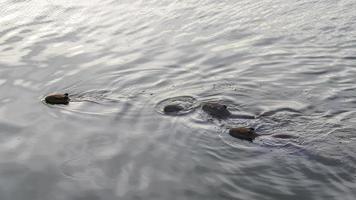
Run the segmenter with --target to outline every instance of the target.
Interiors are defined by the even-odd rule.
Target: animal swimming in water
[[[257,137],[260,135],[256,134],[254,128],[238,127],[235,128],[231,128],[229,131],[229,134],[233,137],[244,140],[252,141]]]
[[[57,93],[55,94],[51,94],[45,97],[45,102],[49,104],[68,104],[70,100],[69,95],[68,93],[60,94],[62,93]]]
[[[179,105],[168,105],[166,106],[165,106],[163,110],[164,112],[164,113],[168,114],[172,114],[177,113],[180,111],[181,111],[185,109],[181,106]]]
[[[230,117],[231,115],[230,111],[227,108],[227,106],[219,103],[204,103],[202,106],[202,110],[204,111],[211,116],[220,119],[224,119]]]
[[[252,142],[256,137],[263,136],[268,136],[266,135],[260,135],[256,133],[254,128],[241,127],[237,127],[235,128],[231,128],[229,131],[230,136],[240,139],[245,140],[251,141]],[[298,137],[292,135],[286,134],[272,134],[271,137],[283,139],[294,139]]]

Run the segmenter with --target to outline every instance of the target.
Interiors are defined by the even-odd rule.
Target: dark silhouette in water
[[[298,137],[292,135],[286,134],[272,134],[274,135],[270,135],[275,138],[286,139],[294,139]]]
[[[236,128],[232,128],[229,130],[229,134],[233,137],[244,140],[247,140],[251,142],[257,137],[262,136],[268,136],[266,135],[262,135],[256,134],[254,128],[238,127]],[[283,139],[290,139],[297,138],[296,136],[285,134],[272,134],[271,137]]]
[[[229,110],[228,110],[226,105],[221,104],[217,103],[206,103],[202,105],[202,110],[209,114],[211,116],[220,119],[225,119],[231,116],[231,114]]]
[[[68,104],[70,100],[68,93],[63,93],[65,94],[52,94],[45,97],[45,102],[49,104]]]
[[[229,130],[229,134],[233,137],[244,140],[247,140],[252,142],[255,138],[259,136],[260,135],[256,134],[254,128],[238,127],[236,128],[232,128]]]
[[[170,114],[174,114],[179,112],[180,111],[184,110],[185,109],[181,106],[179,105],[168,105],[166,106],[165,106],[163,110],[165,112],[163,113]]]

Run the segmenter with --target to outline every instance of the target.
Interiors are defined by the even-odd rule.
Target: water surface
[[[50,200],[183,199],[264,199],[334,199],[353,200],[356,195],[356,96],[356,24],[356,2],[352,0],[326,1],[292,1],[273,0],[255,1],[249,0],[235,1],[191,0],[187,1],[157,0],[136,1],[120,0],[76,0],[1,0],[0,8],[0,200]],[[199,102],[223,102],[234,115],[257,116],[252,118],[213,119],[199,109]],[[181,115],[166,115],[158,111],[162,103],[177,97],[194,98],[194,109]],[[227,133],[227,127],[250,126],[266,136],[257,138],[253,143],[232,138]],[[41,99],[51,92],[69,92],[75,100],[66,106],[52,106],[44,104]],[[297,139],[282,140],[267,136],[276,133],[295,135]]]

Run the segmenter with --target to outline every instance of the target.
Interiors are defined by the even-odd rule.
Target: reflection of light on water
[[[0,86],[7,82],[7,80],[5,79],[0,79]]]
[[[89,102],[84,102],[86,101],[82,102],[70,102],[70,104],[68,105],[49,105],[50,107],[54,107],[61,108],[63,113],[64,112],[68,114],[75,113],[90,115],[94,115],[111,116],[115,115],[118,111],[118,109],[113,107],[112,105],[106,105]]]
[[[89,14],[93,16],[91,17],[95,17],[95,13],[94,11],[103,4],[101,1],[97,0],[45,0],[46,4],[46,7],[51,9],[56,15],[55,20],[62,23],[66,25],[81,23],[82,23],[87,20],[88,13]]]
[[[71,151],[69,146],[69,154],[73,158],[68,159],[61,164],[60,168],[63,175],[68,178],[79,181],[88,181],[96,186],[103,187],[107,187],[111,182],[111,177],[106,176],[104,169],[102,169],[100,163],[109,161],[117,155],[121,151],[120,147],[116,145],[117,141],[116,135],[109,134],[105,133],[100,133],[91,135],[81,141],[81,144],[83,144],[83,148],[80,150]]]
[[[18,86],[28,89],[33,90],[37,90],[39,89],[41,84],[37,83],[32,82],[34,81],[19,79],[15,79],[17,80],[14,80],[13,84],[14,86]]]
[[[9,138],[6,142],[2,142],[1,144],[1,148],[0,149],[3,151],[8,151],[17,150],[15,149],[19,147],[19,145],[23,144],[23,142],[20,138],[14,137],[10,139]]]
[[[6,0],[0,12],[2,27],[0,41],[1,64],[0,83],[1,95],[1,145],[2,165],[10,164],[11,168],[19,163],[28,166],[34,164],[42,169],[51,166],[50,173],[33,173],[25,168],[22,175],[13,170],[7,171],[0,167],[0,185],[6,185],[6,190],[1,190],[0,199],[27,197],[32,200],[35,194],[65,199],[93,199],[93,195],[84,198],[82,192],[90,191],[101,199],[144,199],[151,198],[168,199],[173,195],[179,199],[199,199],[222,194],[227,199],[279,199],[309,195],[319,199],[344,197],[352,200],[354,177],[349,175],[355,170],[355,138],[354,85],[352,47],[354,36],[350,33],[355,15],[349,0],[337,2],[305,0],[285,3],[281,1],[234,1],[108,0],[44,0],[32,1]],[[257,119],[233,118],[219,121],[211,118],[198,107],[187,115],[176,117],[161,115],[164,103],[191,104],[187,99],[170,99],[181,95],[191,95],[201,102],[217,100],[227,104],[233,114],[253,113]],[[228,133],[229,126],[252,126],[262,135],[251,142],[233,138]],[[53,92],[67,92],[74,96],[69,105],[50,105],[38,103],[38,98]],[[23,130],[3,128],[8,122],[29,124]],[[300,136],[297,140],[273,138],[270,134],[290,134]],[[35,188],[29,190],[20,186],[31,186],[36,179]],[[59,177],[52,177],[54,169],[61,172]],[[74,142],[73,151],[68,152],[72,145],[65,145]],[[38,155],[43,155],[40,160],[33,159]],[[100,187],[93,189],[92,183]],[[219,194],[213,190],[219,188]],[[342,129],[349,125],[349,130]]]
[[[100,4],[101,0],[45,0],[50,4],[55,5],[59,5],[67,7],[80,6],[92,6]]]

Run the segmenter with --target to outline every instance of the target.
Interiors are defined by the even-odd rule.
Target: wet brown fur
[[[64,93],[66,94],[52,94],[45,97],[45,102],[49,104],[68,104],[70,100],[68,93]]]
[[[226,105],[221,104],[217,103],[206,103],[202,105],[202,110],[209,114],[211,116],[216,118],[223,119],[230,117],[231,115],[230,111],[228,110]]]
[[[164,112],[165,113],[169,113],[167,114],[173,113],[177,113],[185,108],[181,107],[183,106],[175,105],[168,105],[166,106],[165,106],[163,110]]]
[[[256,134],[254,129],[252,128],[240,127],[236,127],[238,128],[232,128],[229,130],[229,134],[233,137],[244,140],[253,141],[256,137],[263,136],[265,135],[262,135]],[[282,139],[293,139],[297,138],[296,136],[285,134],[274,134],[270,136],[272,137]]]

